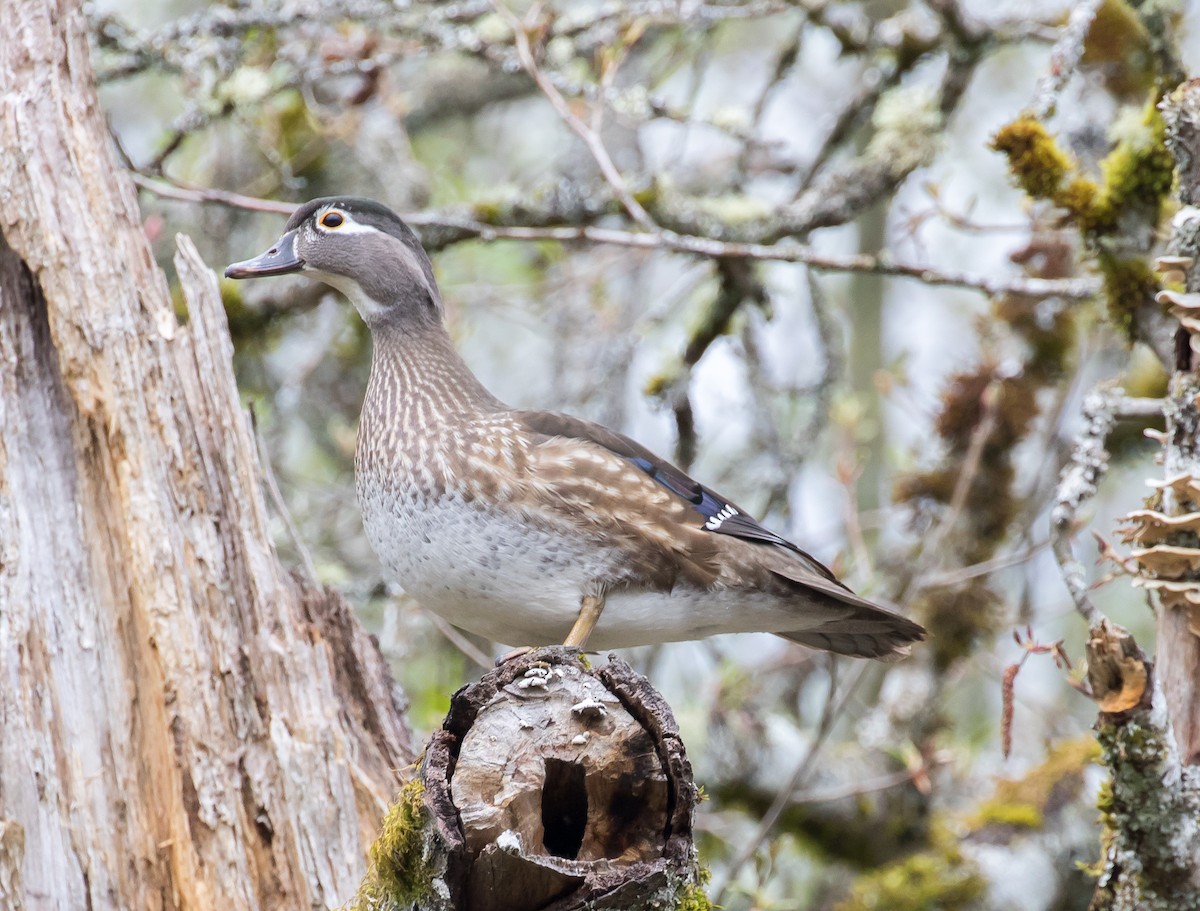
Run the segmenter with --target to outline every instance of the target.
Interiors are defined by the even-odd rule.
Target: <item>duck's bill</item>
[[[304,260],[298,257],[295,251],[295,232],[287,232],[269,250],[252,259],[232,264],[227,267],[224,274],[227,278],[236,279],[282,275],[300,271],[304,265]]]

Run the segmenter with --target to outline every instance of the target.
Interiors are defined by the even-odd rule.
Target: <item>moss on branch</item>
[[[1157,286],[1146,262],[1145,236],[1157,227],[1173,183],[1174,160],[1165,143],[1165,124],[1157,106],[1161,94],[1156,89],[1147,101],[1139,121],[1122,135],[1111,152],[1100,163],[1100,182],[1080,173],[1078,163],[1062,148],[1042,123],[1026,115],[1001,128],[992,140],[992,147],[1006,156],[1015,182],[1032,199],[1048,201],[1063,210],[1067,219],[1077,227],[1102,276],[1111,320],[1133,341],[1135,313],[1153,299]]]
[[[941,834],[929,850],[913,854],[859,878],[848,897],[835,906],[835,911],[967,911],[978,907],[986,889],[986,882],[973,863],[962,856],[951,834]]]

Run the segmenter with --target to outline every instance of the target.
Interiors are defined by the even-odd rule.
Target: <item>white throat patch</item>
[[[303,274],[308,277],[318,280],[332,287],[346,297],[356,309],[364,320],[385,310],[383,306],[368,295],[356,281],[344,275],[330,273],[320,270],[305,267]]]

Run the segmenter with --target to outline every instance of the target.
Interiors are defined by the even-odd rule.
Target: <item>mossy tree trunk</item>
[[[1112,778],[1100,801],[1107,832],[1099,882],[1091,907],[1095,911],[1183,911],[1200,908],[1200,555],[1195,532],[1200,526],[1200,323],[1195,317],[1200,311],[1200,211],[1193,208],[1200,200],[1200,79],[1183,84],[1162,103],[1169,146],[1176,159],[1179,197],[1184,206],[1175,219],[1168,253],[1177,258],[1162,261],[1168,280],[1183,279],[1187,293],[1167,292],[1158,296],[1179,320],[1166,414],[1163,461],[1165,474],[1145,508],[1130,515],[1133,555],[1141,566],[1136,583],[1157,593],[1158,623],[1154,663],[1148,662],[1129,636],[1105,623],[1093,631],[1089,651],[1089,674],[1094,687],[1117,695],[1142,693],[1138,704],[1128,707],[1119,698],[1099,715],[1098,736]]]
[[[370,640],[338,596],[284,571],[271,548],[251,431],[234,387],[229,336],[214,276],[183,237],[175,262],[189,318],[182,326],[141,225],[133,186],[115,163],[90,64],[86,23],[77,0],[6,0],[0,62],[0,546],[0,906],[7,908],[252,908],[307,909],[335,904],[351,897],[363,872],[365,849],[412,753],[400,695]]]

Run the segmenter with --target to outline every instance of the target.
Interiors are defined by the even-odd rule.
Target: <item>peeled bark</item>
[[[376,649],[339,596],[284,570],[270,544],[252,436],[230,370],[232,349],[214,275],[182,237],[175,263],[189,318],[182,326],[141,227],[134,188],[115,163],[93,80],[84,18],[75,0],[8,0],[0,63],[0,188],[0,614],[0,906],[11,908],[312,908],[350,898],[362,874],[364,850],[412,752],[402,698]]]
[[[691,832],[697,793],[671,710],[649,683],[616,658],[597,670],[587,669],[571,648],[544,648],[511,661],[454,695],[444,726],[429,743],[416,787],[410,788],[387,823],[374,853],[376,864],[357,907],[412,907],[428,911],[569,911],[607,908],[628,910],[708,907],[701,891]]]

